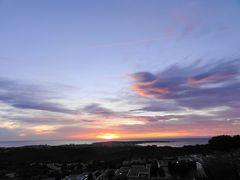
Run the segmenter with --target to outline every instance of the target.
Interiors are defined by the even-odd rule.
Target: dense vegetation
[[[240,135],[231,136],[225,135],[220,136],[213,137],[209,140],[209,144],[212,149],[220,150],[225,151],[230,151],[235,149],[240,148]]]
[[[168,147],[146,146],[148,147],[140,146],[130,146],[126,145],[121,147],[108,145],[104,146],[84,145],[75,145],[53,146],[47,146],[34,146],[11,148],[0,148],[0,163],[6,162],[11,163],[19,163],[48,162],[66,162],[79,161],[102,160],[108,161],[113,160],[139,158],[160,158],[164,156],[173,156],[186,154],[197,153],[205,153],[209,151],[208,145],[186,146],[180,148]]]

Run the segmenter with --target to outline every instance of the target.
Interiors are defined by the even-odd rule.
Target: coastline
[[[211,137],[188,137],[190,138],[184,137],[179,137],[177,138],[161,138],[157,139],[129,140],[113,140],[109,141],[97,140],[39,140],[19,141],[0,141],[0,147],[15,147],[32,146],[36,146],[43,145],[52,146],[73,145],[91,145],[91,144],[95,146],[104,145],[116,145],[120,146],[121,145],[123,146],[128,144],[129,145],[139,145],[144,146],[151,145],[164,146],[181,147],[185,145],[206,144],[210,138]]]

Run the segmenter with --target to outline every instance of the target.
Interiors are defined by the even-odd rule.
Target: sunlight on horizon
[[[101,135],[95,136],[100,139],[110,140],[119,138],[119,136],[115,134],[105,134]]]

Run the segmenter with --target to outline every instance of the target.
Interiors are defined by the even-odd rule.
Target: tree
[[[227,135],[223,135],[221,136],[216,136],[211,138],[208,143],[209,143],[210,147],[217,150],[226,151],[230,151],[234,150],[238,148],[240,148],[240,135],[231,136]]]
[[[209,141],[209,143],[210,147],[216,150],[220,150],[221,151],[230,153],[231,157],[231,161],[235,175],[236,180],[240,179],[238,172],[238,167],[235,161],[234,154],[234,150],[237,150],[235,149],[240,148],[240,137],[239,135],[233,136],[224,135],[220,136],[212,137]]]
[[[211,138],[208,143],[209,143],[210,147],[216,150],[226,151],[227,152],[231,150],[234,146],[233,139],[231,136],[225,135],[221,135],[223,136],[216,136]]]

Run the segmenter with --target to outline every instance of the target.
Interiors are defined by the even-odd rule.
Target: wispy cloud
[[[28,84],[21,82],[0,78],[0,102],[5,103],[12,106],[13,107],[21,109],[30,109],[37,110],[54,112],[70,114],[75,113],[75,111],[67,108],[62,105],[53,101],[58,98],[60,97],[55,94],[57,93],[52,90],[53,89],[47,89],[40,85],[32,84]]]
[[[135,93],[141,96],[148,97],[155,99],[164,100],[174,100],[179,106],[193,108],[201,108],[223,106],[232,106],[238,104],[240,98],[239,94],[240,86],[240,62],[238,58],[234,60],[226,61],[222,60],[204,64],[194,64],[187,66],[174,65],[162,71],[157,73],[145,72],[138,72],[130,75],[133,79],[133,84],[131,88]]]
[[[103,107],[102,108],[100,104],[94,103],[89,105],[88,105],[83,108],[82,111],[91,115],[95,115],[103,117],[113,117],[117,116],[117,113],[109,109]]]

